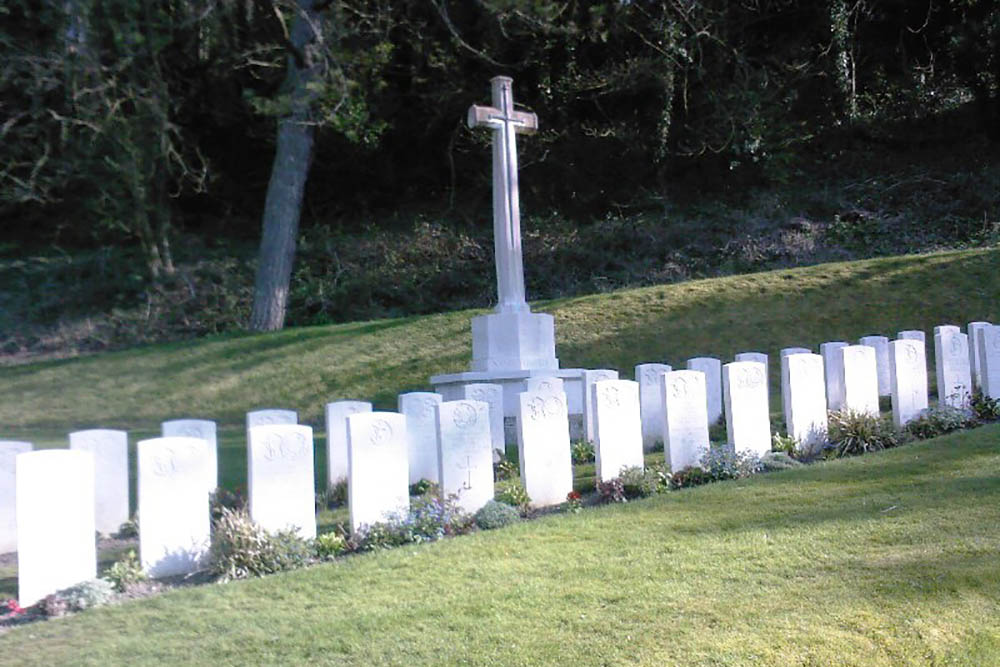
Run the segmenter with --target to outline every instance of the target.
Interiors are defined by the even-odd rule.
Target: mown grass
[[[995,425],[868,456],[681,491],[638,502],[549,517],[507,529],[362,556],[260,580],[174,591],[158,597],[19,628],[0,636],[0,654],[24,664],[291,664],[726,664],[996,664],[1000,659],[1000,573],[994,561],[1000,542],[1000,426]]]

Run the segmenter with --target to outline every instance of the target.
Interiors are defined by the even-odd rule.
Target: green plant
[[[940,436],[950,432],[970,427],[976,425],[976,419],[971,412],[944,404],[938,404],[923,411],[919,417],[910,421],[905,425],[905,429],[908,434],[918,439],[926,439]]]
[[[670,480],[670,485],[672,489],[678,489],[696,486],[712,482],[716,479],[707,471],[699,467],[688,467],[673,473]]]
[[[730,479],[742,479],[761,472],[763,468],[759,457],[751,452],[735,452],[729,445],[713,447],[702,457],[701,468],[712,482]]]
[[[210,495],[210,508],[212,520],[215,521],[221,517],[224,509],[235,511],[239,511],[245,508],[247,503],[245,494],[242,487],[237,487],[234,491],[223,487],[217,487]]]
[[[69,612],[74,612],[104,605],[114,599],[115,591],[112,583],[103,579],[93,579],[56,592],[43,599],[41,603],[42,608],[46,615],[54,617],[63,615]]]
[[[969,406],[974,416],[978,421],[983,422],[994,421],[1000,418],[1000,399],[994,399],[987,396],[979,389],[976,389],[972,395]]]
[[[790,469],[803,466],[803,462],[784,452],[771,451],[765,454],[760,459],[761,465],[764,470],[769,472]]]
[[[209,559],[209,569],[224,581],[261,576],[302,566],[308,562],[311,554],[308,543],[293,530],[287,530],[270,533],[251,520],[246,510],[235,510],[223,507],[220,511],[220,517],[214,522]]]
[[[774,452],[782,452],[790,456],[794,456],[797,452],[798,444],[795,438],[787,434],[783,435],[779,432],[775,431],[772,437],[772,446],[771,450]]]
[[[323,498],[323,502],[322,506],[331,509],[346,505],[348,500],[348,486],[346,478],[339,480],[327,489]]]
[[[435,484],[429,480],[425,479],[421,479],[409,487],[409,496],[421,496],[433,491],[435,488]]]
[[[597,489],[599,497],[599,501],[603,503],[623,503],[627,501],[623,484],[621,478],[616,477],[608,480],[597,483]]]
[[[903,433],[895,428],[889,416],[879,416],[851,410],[830,411],[828,418],[828,438],[830,445],[828,451],[830,455],[838,457],[856,455],[891,448],[901,444]]]
[[[495,500],[517,508],[522,512],[526,510],[531,501],[527,493],[519,479],[510,479],[498,484],[495,493]]]
[[[517,463],[510,460],[505,456],[502,456],[499,461],[494,464],[494,475],[496,480],[500,481],[519,478],[520,472]]]
[[[110,581],[118,592],[126,592],[133,586],[139,582],[147,579],[147,575],[143,570],[134,550],[129,550],[126,555],[114,563],[105,573],[105,578]]]
[[[585,440],[577,440],[572,443],[571,450],[572,460],[574,464],[585,464],[595,462],[595,450],[592,442]]]
[[[573,513],[579,513],[582,509],[582,497],[580,493],[574,490],[569,492],[567,496],[566,506],[567,510]]]
[[[651,496],[657,493],[660,486],[660,478],[656,470],[636,466],[622,469],[619,475],[626,498],[631,499]]]
[[[312,543],[313,553],[316,558],[322,560],[332,560],[346,552],[348,549],[347,539],[343,535],[338,532],[328,532],[317,536]]]
[[[128,520],[122,523],[114,536],[119,539],[129,539],[138,537],[139,533],[139,522],[138,513],[136,513]]]
[[[521,520],[520,514],[517,509],[505,503],[494,500],[490,500],[481,508],[475,513],[474,518],[476,524],[480,529],[489,530],[500,528],[517,522]]]

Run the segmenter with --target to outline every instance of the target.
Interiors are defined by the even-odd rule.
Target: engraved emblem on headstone
[[[153,457],[152,468],[155,475],[160,476],[168,476],[176,473],[176,462],[177,452],[172,448],[166,448],[163,452]]]
[[[743,389],[750,389],[762,385],[764,381],[763,372],[762,368],[745,368],[740,372],[737,384],[738,388]]]
[[[687,396],[689,391],[687,381],[684,377],[678,377],[673,379],[671,386],[671,395],[675,398],[682,398]]]
[[[430,398],[424,398],[419,401],[419,407],[416,412],[416,416],[424,420],[429,420],[433,419],[435,406],[439,403],[435,400]]]
[[[951,337],[950,348],[950,354],[953,356],[961,356],[963,349],[960,338],[956,335]]]
[[[471,393],[471,398],[476,401],[489,402],[489,397],[487,391],[481,388],[475,388]]]
[[[455,407],[453,414],[453,420],[456,427],[460,429],[467,429],[475,425],[478,417],[477,412],[474,406],[468,403],[463,402]]]
[[[621,400],[618,388],[613,386],[611,387],[605,387],[603,393],[604,399],[608,406],[617,408],[621,406]]]
[[[384,444],[392,439],[393,433],[392,426],[386,420],[380,419],[374,421],[370,427],[370,443],[376,446]]]
[[[651,384],[656,382],[657,378],[661,373],[653,368],[646,368],[643,374],[644,381]]]
[[[909,363],[916,363],[918,360],[918,353],[914,345],[904,345],[903,348],[906,359]]]
[[[563,409],[563,405],[561,399],[556,396],[537,396],[529,402],[528,406],[530,410],[530,419],[537,420],[559,416]]]
[[[464,462],[457,463],[457,467],[461,470],[466,471],[466,479],[463,481],[461,489],[464,490],[472,490],[472,472],[474,467],[471,460],[471,456],[466,455]]]
[[[538,391],[543,392],[551,392],[554,390],[553,386],[551,382],[546,380],[539,383],[538,386]]]

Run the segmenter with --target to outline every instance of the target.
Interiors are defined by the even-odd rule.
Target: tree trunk
[[[315,54],[322,17],[313,0],[299,0],[289,39],[291,53],[288,58],[288,69],[283,93],[289,97],[289,112],[278,119],[276,151],[266,197],[262,226],[262,237],[256,272],[253,306],[248,329],[255,331],[270,331],[283,329],[287,306],[290,280],[293,263],[304,190],[313,153],[314,128],[311,122],[315,90],[310,90],[310,84],[319,81],[321,59]]]

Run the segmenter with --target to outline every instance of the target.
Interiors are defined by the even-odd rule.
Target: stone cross
[[[470,128],[489,127],[493,132],[493,199],[495,255],[498,283],[498,312],[513,312],[529,310],[525,298],[521,242],[516,145],[515,139],[516,133],[532,133],[538,129],[537,116],[533,113],[515,111],[512,93],[512,78],[504,76],[492,77],[492,106],[471,106],[468,112],[467,123]]]

